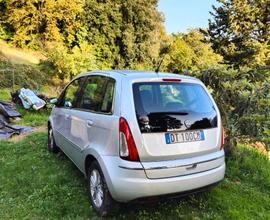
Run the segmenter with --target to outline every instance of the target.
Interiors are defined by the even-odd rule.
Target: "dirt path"
[[[8,140],[15,142],[21,141],[22,140],[28,135],[34,132],[43,132],[47,131],[47,126],[45,125],[41,125],[43,126],[34,127],[32,132],[25,134],[18,135],[14,135]]]

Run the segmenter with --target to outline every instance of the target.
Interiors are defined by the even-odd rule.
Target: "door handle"
[[[87,120],[86,123],[87,127],[90,127],[94,125],[92,124],[94,124],[92,120]]]
[[[71,115],[67,114],[65,114],[65,118],[66,120],[71,119]]]

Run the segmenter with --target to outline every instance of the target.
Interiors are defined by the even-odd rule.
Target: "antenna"
[[[155,70],[156,73],[158,74],[160,68],[163,62],[165,57],[168,53],[169,52],[172,45],[175,41],[177,39],[174,39],[169,45],[169,46],[164,48],[163,51],[164,49],[163,56],[158,64],[157,68]]]
[[[160,67],[163,62],[164,59],[167,54],[168,53],[164,53],[163,56],[160,61],[156,69],[155,70],[156,73],[158,74]]]

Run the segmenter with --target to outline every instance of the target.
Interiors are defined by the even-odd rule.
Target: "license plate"
[[[193,142],[205,140],[205,138],[203,130],[198,130],[194,131],[190,131],[174,133],[165,133],[165,136],[166,144],[182,143],[187,142]]]

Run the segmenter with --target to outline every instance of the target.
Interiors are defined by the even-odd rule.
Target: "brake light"
[[[221,140],[221,145],[220,149],[223,149],[224,147],[225,141],[224,128],[225,127],[222,127]]]
[[[167,82],[181,82],[181,79],[167,78],[163,78],[162,81]]]
[[[139,157],[137,149],[131,132],[127,122],[122,116],[119,120],[119,153],[121,158],[126,160],[133,161],[139,161]]]

